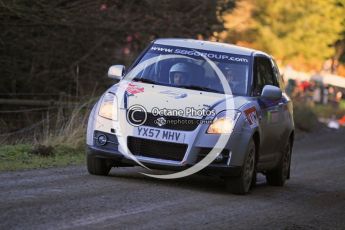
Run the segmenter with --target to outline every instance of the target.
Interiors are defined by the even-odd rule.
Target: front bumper
[[[87,146],[87,154],[91,155],[98,158],[104,158],[113,161],[113,167],[120,167],[137,166],[137,163],[132,160],[125,157],[120,152],[116,151],[109,150],[94,146]],[[242,167],[238,166],[231,166],[220,164],[211,164],[199,172],[201,174],[212,175],[216,176],[229,177],[235,177],[241,174]],[[152,163],[148,163],[142,162],[148,167],[152,169],[164,170],[175,171],[181,171],[186,169],[192,166],[192,164],[187,164],[182,166],[174,165],[168,165]]]

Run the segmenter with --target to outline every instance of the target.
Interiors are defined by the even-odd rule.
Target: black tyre
[[[242,171],[240,176],[238,177],[232,178],[230,177],[225,179],[226,185],[227,190],[232,193],[234,194],[238,194],[243,195],[249,192],[250,188],[252,187],[256,180],[256,159],[255,155],[256,151],[256,147],[254,142],[252,139],[248,146],[246,157],[246,158],[242,167]]]
[[[87,168],[89,173],[95,175],[100,175],[104,176],[108,175],[111,168],[112,167],[108,164],[107,159],[99,158],[89,155],[87,155]]]
[[[277,167],[273,170],[267,172],[266,174],[266,178],[267,182],[269,185],[278,186],[283,186],[288,178],[289,178],[291,159],[291,142],[290,144],[289,142],[284,151],[281,159]]]

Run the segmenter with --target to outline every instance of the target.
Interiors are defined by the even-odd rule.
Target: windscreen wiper
[[[189,86],[184,86],[182,87],[188,89],[197,90],[210,92],[221,93],[225,93],[218,90],[206,87],[200,86],[191,85]]]
[[[132,80],[132,81],[145,83],[154,84],[158,84],[160,83],[153,80],[144,78],[135,78],[133,79]]]

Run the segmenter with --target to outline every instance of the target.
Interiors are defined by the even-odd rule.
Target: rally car
[[[112,167],[121,167],[141,165],[150,169],[164,169],[175,172],[167,175],[157,175],[153,177],[169,179],[181,177],[195,173],[203,173],[219,176],[225,180],[226,187],[231,193],[246,194],[256,184],[256,173],[264,173],[269,185],[282,186],[290,176],[290,168],[291,156],[294,139],[294,126],[291,100],[284,91],[284,83],[274,58],[264,52],[228,44],[188,39],[157,39],[150,44],[127,70],[122,64],[109,67],[108,76],[119,81],[106,91],[92,109],[88,122],[87,135],[87,168],[90,174],[99,175],[107,175]]]

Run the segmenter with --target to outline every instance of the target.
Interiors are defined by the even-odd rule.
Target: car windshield
[[[217,52],[206,50],[198,50],[186,48],[153,44],[146,52],[133,69],[134,76],[129,74],[125,78],[135,77],[131,80],[161,85],[196,90],[219,93],[225,93],[220,80],[215,70],[212,66],[214,63],[224,75],[230,87],[232,95],[246,95],[247,90],[250,61],[249,56],[239,55]]]

